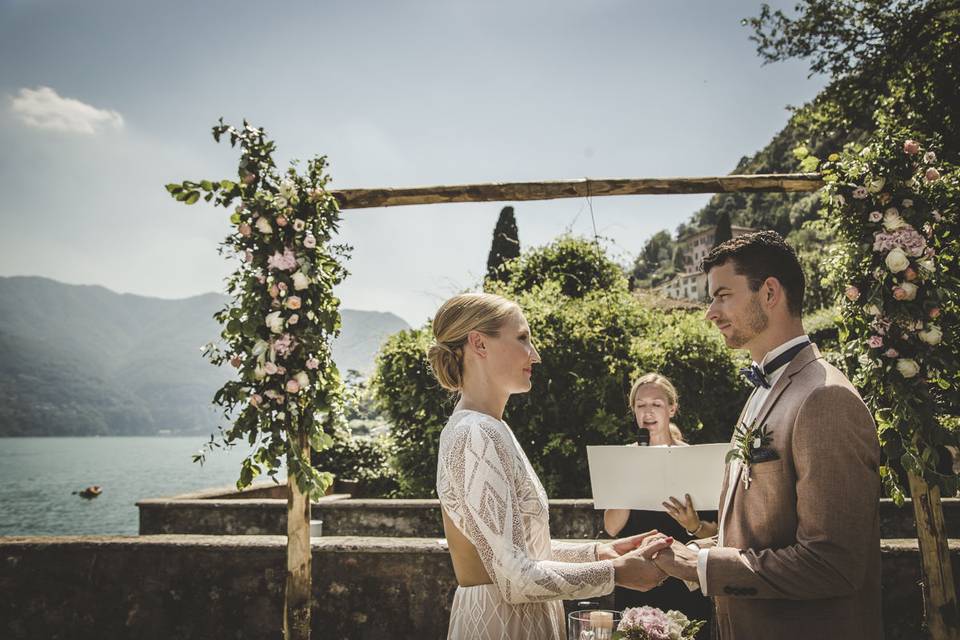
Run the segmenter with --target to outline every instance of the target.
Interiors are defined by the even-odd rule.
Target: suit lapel
[[[791,383],[793,377],[808,364],[819,358],[820,353],[816,345],[812,344],[804,349],[788,364],[786,369],[765,399],[752,422],[762,425],[767,416],[786,389]],[[738,463],[733,475],[726,473],[721,495],[721,514],[719,518],[720,532],[722,536],[727,514],[732,503],[732,498],[736,491],[741,476],[743,465]],[[749,399],[740,414],[737,424],[738,427],[743,421],[749,401]]]

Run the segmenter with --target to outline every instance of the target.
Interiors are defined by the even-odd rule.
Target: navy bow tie
[[[761,367],[754,363],[747,367],[740,369],[740,373],[745,376],[750,383],[755,387],[760,387],[767,389],[771,387],[767,377],[791,361],[798,353],[811,344],[808,340],[792,347],[772,360],[761,368]]]

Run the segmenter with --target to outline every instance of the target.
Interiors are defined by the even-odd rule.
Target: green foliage
[[[566,236],[545,247],[531,251],[512,263],[511,278],[505,283],[487,283],[488,289],[516,300],[524,311],[543,362],[534,368],[532,391],[510,399],[504,416],[524,448],[549,494],[554,497],[582,497],[590,494],[585,448],[589,444],[620,444],[635,439],[636,427],[626,402],[633,377],[656,367],[671,377],[691,404],[682,411],[683,419],[695,441],[728,440],[743,398],[743,385],[737,376],[733,358],[700,318],[682,311],[665,316],[629,293],[619,268],[591,242]],[[429,328],[400,332],[389,339],[379,355],[373,389],[393,428],[400,495],[418,497],[433,495],[439,435],[455,403],[455,397],[440,388],[431,375],[424,355],[432,337]],[[552,275],[532,284],[532,264]],[[700,402],[699,393],[710,400]]]
[[[354,480],[359,483],[352,497],[359,498],[373,497],[384,498],[392,497],[398,489],[397,476],[392,461],[396,454],[396,446],[390,435],[368,436],[355,436],[344,425],[334,429],[332,445],[311,455],[313,465],[330,473],[340,480]]]
[[[848,145],[841,154],[831,155],[821,168],[830,204],[828,219],[838,239],[837,286],[846,289],[839,335],[853,380],[874,412],[888,465],[880,472],[893,498],[902,500],[901,487],[891,465],[899,465],[941,487],[944,495],[954,495],[960,485],[957,476],[937,466],[943,445],[958,445],[957,431],[943,427],[960,411],[960,254],[957,241],[960,233],[960,170],[937,159],[939,152],[920,144],[916,132],[898,129],[881,129],[868,146]]]
[[[653,281],[655,274],[662,273],[670,269],[676,248],[670,233],[666,230],[662,230],[647,240],[628,273],[632,286],[647,287],[655,286],[660,283]]]
[[[562,236],[550,244],[524,254],[519,258],[504,265],[505,272],[508,276],[505,281],[507,291],[528,291],[549,281],[558,283],[563,296],[579,298],[593,291],[625,288],[627,283],[620,267],[605,255],[604,251],[595,243],[572,236]]]
[[[214,316],[222,326],[222,347],[209,343],[205,353],[215,365],[229,361],[239,371],[239,380],[229,380],[213,397],[231,427],[221,430],[224,446],[245,440],[256,449],[243,463],[237,488],[245,487],[264,470],[273,477],[286,457],[288,476],[310,497],[321,497],[333,478],[330,473],[317,471],[301,448],[305,442],[316,452],[333,444],[332,432],[341,421],[341,381],[331,355],[331,342],[340,328],[339,300],[332,290],[347,274],[341,263],[349,248],[332,243],[340,218],[337,202],[327,191],[326,157],[310,159],[303,175],[297,173],[295,161],[286,172],[279,172],[272,158],[275,147],[262,130],[245,123],[241,129],[225,125],[222,120],[212,129],[215,141],[229,135],[231,146],[240,145],[239,180],[185,182],[165,186],[173,198],[191,205],[201,197],[227,209],[239,198],[240,202],[229,216],[235,229],[222,243],[221,253],[242,258],[226,285],[232,301]],[[209,447],[222,446],[211,436]],[[203,463],[203,454],[194,459]]]
[[[502,208],[493,233],[493,238],[487,264],[487,277],[492,280],[501,280],[505,278],[503,267],[504,263],[520,256],[520,246],[517,225],[512,205]]]

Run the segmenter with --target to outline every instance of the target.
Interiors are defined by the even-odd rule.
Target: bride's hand
[[[628,553],[641,546],[646,539],[658,534],[658,530],[652,530],[647,532],[623,538],[618,539],[609,543],[604,543],[598,544],[597,551],[598,560],[613,559]]]
[[[692,500],[689,494],[686,494],[684,503],[674,497],[670,497],[668,502],[662,503],[667,513],[682,526],[688,532],[693,532],[700,527],[701,522],[697,513],[692,504]]]

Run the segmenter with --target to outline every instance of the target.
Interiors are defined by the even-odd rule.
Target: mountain
[[[103,287],[69,285],[38,277],[0,277],[0,436],[53,435],[152,435],[163,429],[176,433],[207,433],[215,430],[219,418],[210,400],[231,373],[212,365],[201,356],[200,346],[217,338],[220,327],[211,317],[227,300],[226,296],[212,293],[179,300],[166,300],[112,292]],[[344,309],[342,333],[333,347],[335,361],[344,373],[350,368],[368,373],[383,338],[409,326],[394,314]]]

